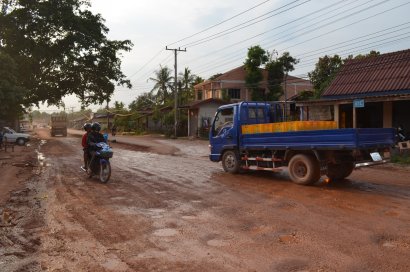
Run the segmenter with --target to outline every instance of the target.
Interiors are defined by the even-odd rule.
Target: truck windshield
[[[218,111],[215,116],[214,120],[213,129],[213,134],[214,136],[218,134],[220,130],[224,127],[231,126],[233,125],[233,115],[234,111],[233,108],[226,108],[228,109],[223,109]]]

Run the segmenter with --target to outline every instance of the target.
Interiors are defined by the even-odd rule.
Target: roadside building
[[[102,129],[110,129],[112,126],[115,116],[115,114],[113,113],[97,113],[92,116],[91,122],[98,122],[101,126]]]
[[[343,65],[329,86],[318,100],[297,102],[297,106],[302,107],[302,116],[304,120],[335,120],[338,124],[338,128],[395,127],[401,125],[410,130],[410,49],[359,60],[350,60]]]
[[[218,107],[223,104],[233,103],[243,101],[251,101],[251,90],[247,88],[245,80],[246,73],[243,65],[220,75],[212,80],[207,80],[194,86],[195,100],[188,104],[180,107],[188,110],[189,121],[188,136],[198,136],[206,134],[213,117]],[[288,75],[282,84],[282,88],[286,91],[280,99],[289,104],[287,110],[291,109],[291,104],[294,104],[295,99],[304,91],[312,91],[312,85],[310,81]],[[259,91],[266,94],[268,92],[267,71],[262,68],[263,78],[259,85]]]

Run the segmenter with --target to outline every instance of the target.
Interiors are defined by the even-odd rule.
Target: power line
[[[150,63],[161,54],[164,50],[162,48],[160,51],[159,50],[157,54],[156,54],[146,63],[139,69],[134,73],[130,76],[128,77],[130,78],[134,77],[137,74],[142,70]]]
[[[328,34],[333,33],[336,31],[358,23],[369,19],[382,14],[398,8],[408,4],[410,3],[406,3],[394,7],[390,9],[386,10],[359,20],[344,26],[335,29],[326,33],[304,41],[297,44],[302,44],[306,42]],[[339,20],[340,19],[337,19],[330,23],[328,23],[319,27],[316,27],[314,30],[327,26]],[[233,60],[228,62],[223,63],[223,65],[234,62],[243,58],[237,58]],[[313,30],[309,30],[311,31],[307,31],[299,35],[303,35],[307,34]],[[365,11],[369,8],[365,8],[359,11],[361,12]],[[296,33],[301,30],[296,31],[288,35],[292,35]],[[379,3],[377,4],[379,4],[386,2],[391,0],[386,0]],[[344,19],[348,17],[349,16],[344,16]],[[354,12],[355,15],[359,12]],[[291,40],[292,39],[288,39],[287,41]],[[219,67],[218,65],[215,67]],[[371,6],[374,7],[375,5]],[[206,71],[210,70],[208,69],[209,70],[204,70]]]
[[[252,23],[251,23],[247,25],[245,24],[248,23],[264,16],[269,13],[267,13],[250,20],[247,21],[238,25],[212,35],[206,37],[197,41],[193,42],[183,45],[183,47],[191,47],[208,42],[226,35],[233,33],[237,31],[248,27],[266,20],[280,14],[293,9],[306,3],[312,1],[310,0],[305,0],[305,1],[289,8],[285,9],[265,18]],[[300,1],[301,0],[296,0],[270,12],[277,11],[283,8],[292,4]],[[238,27],[241,26],[243,27]]]
[[[297,34],[299,35],[296,37],[299,37],[303,35],[308,34],[314,30],[305,31],[305,32],[301,34],[297,33],[303,30],[311,28],[313,26],[317,26],[317,24],[321,22],[325,22],[327,20],[332,19],[339,15],[344,14],[349,11],[353,10],[368,3],[373,1],[374,0],[370,0],[366,2],[353,7],[353,8],[348,9],[341,12],[339,7],[329,12],[338,11],[340,11],[340,12],[334,15],[328,17],[317,22],[311,24],[295,31],[290,33],[286,32],[288,31],[283,31],[276,34],[273,37],[277,36],[281,34],[286,34],[286,36],[280,37],[273,41],[277,41],[283,38],[290,36],[292,36],[292,38],[287,40],[288,41],[296,38],[293,37]],[[326,27],[338,21],[339,20],[334,20],[333,22],[324,24],[314,29],[315,30]],[[323,16],[322,14],[311,20],[310,21],[317,19]],[[367,11],[369,7],[366,8],[361,10],[360,12]],[[300,24],[296,26],[294,27],[296,27],[304,24]],[[327,13],[323,15],[327,15],[330,13]],[[355,13],[352,13],[348,15],[351,15]],[[238,61],[238,58],[234,59]],[[348,5],[344,5],[342,7],[346,6]],[[241,55],[240,59],[241,57],[242,59],[242,53]],[[384,0],[387,1],[391,1],[389,0]],[[310,15],[313,13],[309,14]],[[291,23],[294,21],[290,22]]]
[[[337,10],[344,7],[345,6],[351,4],[351,3],[346,4],[341,7],[336,7],[338,4],[349,2],[345,0],[341,0],[334,4],[329,5],[325,7],[310,13],[296,19],[288,22],[276,27],[263,32],[257,34],[251,37],[232,44],[230,44],[222,48],[200,56],[190,61],[196,61],[202,58],[208,57],[210,55],[223,51],[227,49],[232,49],[233,46],[238,45],[242,43],[263,35],[276,29],[278,29],[293,23],[297,21],[305,19],[314,14],[318,13],[327,9],[335,6]],[[332,10],[327,13],[312,19],[314,20],[321,17],[321,16],[326,15],[335,10]],[[357,0],[351,0],[351,2],[355,2]]]
[[[266,3],[270,1],[271,0],[267,0],[263,2],[262,2],[235,15],[227,19],[213,25],[193,34],[179,40],[170,44],[168,44],[168,46],[173,45],[180,42],[193,37],[197,35],[207,31],[218,26],[244,14]]]

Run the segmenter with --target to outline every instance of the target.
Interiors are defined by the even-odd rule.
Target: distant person
[[[3,144],[3,133],[1,129],[0,131],[0,150],[2,148]]]
[[[116,125],[113,125],[111,129],[111,133],[114,138],[116,135],[117,130]]]
[[[82,168],[85,170],[87,170],[88,164],[89,153],[87,141],[89,133],[91,133],[91,129],[92,127],[91,123],[85,123],[83,127],[86,132],[85,133],[82,137],[82,145],[84,154],[83,155],[84,161],[84,165]]]
[[[105,143],[108,143],[108,139],[109,135],[108,136],[108,131],[109,130],[105,129],[103,135]]]

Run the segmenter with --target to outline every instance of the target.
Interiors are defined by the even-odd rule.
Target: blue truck
[[[391,147],[394,146],[394,128],[321,129],[279,132],[256,130],[252,133],[244,133],[244,127],[251,125],[263,126],[276,125],[283,121],[281,105],[262,102],[240,102],[219,107],[215,115],[210,132],[210,160],[214,162],[222,162],[223,170],[234,174],[244,170],[257,170],[280,171],[287,167],[291,180],[297,184],[308,185],[315,183],[324,175],[333,180],[341,180],[350,175],[355,168],[385,163],[389,161]]]

